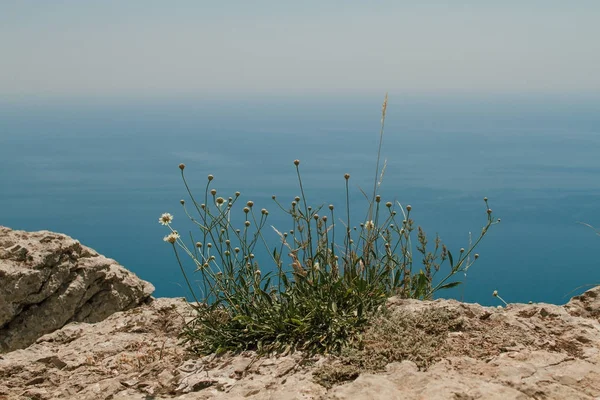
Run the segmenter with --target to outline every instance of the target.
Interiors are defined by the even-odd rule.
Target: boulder
[[[19,231],[0,226],[0,353],[27,347],[41,336],[62,327],[70,322],[99,322],[115,312],[132,308],[147,300],[155,288],[151,284],[140,279],[113,260],[105,257],[66,235],[47,231],[31,232]]]

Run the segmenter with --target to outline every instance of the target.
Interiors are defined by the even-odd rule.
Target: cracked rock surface
[[[305,357],[300,353],[266,357],[259,357],[251,352],[200,357],[187,352],[177,336],[181,329],[194,315],[193,309],[182,299],[152,299],[126,311],[117,312],[98,322],[69,322],[63,327],[41,337],[28,347],[0,354],[0,400],[101,399],[107,400],[224,399],[310,399],[365,400],[369,399],[446,400],[526,400],[576,399],[591,400],[600,399],[600,286],[572,299],[564,306],[545,304],[512,304],[502,309],[448,300],[423,301],[389,298],[386,309],[403,316],[431,314],[431,310],[440,310],[451,319],[451,330],[440,336],[433,360],[426,368],[419,368],[420,363],[407,360],[392,360],[379,370],[365,370],[325,387],[317,377],[320,371],[342,361],[333,357]],[[427,327],[415,326],[419,335],[428,335]],[[18,249],[10,254],[24,253]],[[44,256],[32,255],[37,260]]]
[[[151,284],[140,279],[113,260],[105,257],[65,235],[48,231],[30,232],[14,230],[0,226],[0,353],[26,347],[43,335],[62,327],[70,322],[99,322],[115,312],[133,308],[148,298],[155,288]]]

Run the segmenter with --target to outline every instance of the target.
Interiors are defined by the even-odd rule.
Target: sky
[[[176,1],[130,0],[83,1],[79,0],[34,1],[30,0],[0,1],[0,98],[8,99],[27,96],[52,97],[225,95],[382,93],[386,91],[401,91],[407,93],[527,93],[531,94],[566,93],[598,93],[600,89],[600,0],[461,1],[313,0],[294,1],[242,0],[180,0]]]

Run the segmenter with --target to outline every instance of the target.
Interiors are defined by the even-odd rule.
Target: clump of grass
[[[375,372],[383,370],[387,364],[406,360],[415,362],[419,369],[426,369],[440,357],[448,332],[460,330],[462,322],[459,318],[448,310],[430,307],[419,313],[413,313],[401,310],[391,312],[387,310],[373,318],[363,335],[359,346],[345,348],[335,360],[325,364],[314,371],[313,378],[316,382],[328,388],[346,381],[353,380],[362,372]]]
[[[214,175],[208,175],[203,197],[199,199],[194,196],[184,174],[185,164],[178,166],[191,201],[181,201],[184,212],[199,229],[199,236],[190,235],[189,245],[172,226],[172,216],[164,213],[158,221],[172,231],[163,240],[172,244],[175,255],[196,304],[197,315],[186,327],[182,336],[194,351],[203,354],[253,349],[260,352],[304,350],[308,353],[338,353],[347,346],[358,343],[360,334],[375,311],[392,295],[404,298],[431,299],[437,291],[457,286],[461,282],[452,279],[457,273],[466,271],[479,256],[473,252],[491,226],[497,223],[485,197],[486,222],[477,240],[453,256],[437,235],[431,243],[422,228],[414,226],[410,205],[404,207],[398,202],[384,201],[378,193],[386,166],[379,167],[387,105],[387,95],[382,106],[381,128],[374,186],[370,196],[363,192],[368,201],[365,219],[356,227],[352,226],[350,204],[350,174],[344,175],[346,205],[341,212],[333,205],[312,207],[305,194],[299,159],[293,162],[298,181],[299,195],[285,205],[273,195],[273,200],[278,209],[290,217],[291,223],[289,231],[273,228],[279,237],[278,243],[268,243],[263,234],[270,213],[265,207],[259,210],[251,200],[239,206],[240,192],[223,198],[213,186]],[[201,296],[197,296],[187,276],[180,257],[181,250],[192,259],[201,282]],[[256,260],[255,252],[258,245],[267,248],[268,260]],[[446,275],[436,280],[436,275],[447,260],[449,267]],[[422,266],[417,269],[412,258],[420,255]],[[411,239],[416,228],[416,253]]]

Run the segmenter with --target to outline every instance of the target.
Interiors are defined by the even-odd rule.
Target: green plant
[[[451,281],[457,273],[466,271],[478,257],[474,250],[493,224],[497,223],[485,197],[487,221],[476,241],[466,249],[461,248],[456,259],[436,235],[431,249],[425,232],[418,226],[416,252],[421,255],[422,267],[416,270],[411,239],[414,228],[410,205],[404,207],[398,202],[383,202],[378,192],[385,168],[380,168],[380,158],[387,104],[387,94],[383,104],[375,179],[372,195],[362,192],[368,202],[366,217],[356,228],[351,225],[349,173],[344,175],[346,206],[340,216],[335,205],[312,207],[306,197],[298,159],[294,161],[300,194],[286,207],[273,195],[273,200],[280,210],[291,218],[291,229],[281,232],[274,227],[280,242],[270,246],[263,234],[270,211],[264,208],[257,212],[253,201],[247,201],[236,214],[235,208],[240,198],[239,192],[226,199],[217,195],[217,190],[211,187],[214,177],[209,174],[202,201],[197,201],[189,186],[184,173],[185,165],[180,164],[182,178],[190,198],[192,214],[182,199],[181,203],[186,214],[199,229],[201,235],[197,238],[190,232],[191,247],[171,225],[172,216],[164,213],[158,221],[172,230],[164,240],[172,244],[179,265],[196,304],[197,315],[186,327],[182,336],[192,349],[202,354],[235,350],[256,349],[261,352],[302,350],[323,353],[336,352],[359,339],[359,335],[373,314],[389,296],[397,295],[406,298],[431,299],[437,291],[457,286],[461,281]],[[199,299],[184,269],[178,248],[187,254],[193,261],[200,276],[202,295]],[[254,254],[257,244],[267,248],[270,260],[258,262]],[[447,259],[450,271],[443,278],[436,280],[436,275]]]

